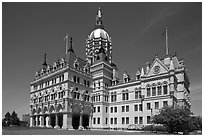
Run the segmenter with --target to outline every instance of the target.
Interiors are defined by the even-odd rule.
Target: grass
[[[20,127],[7,127],[2,129],[2,135],[157,135],[157,133],[143,132],[124,131],[118,131],[100,130],[85,130],[81,131],[75,130],[65,130],[57,129],[59,130],[54,129],[44,128],[40,128]]]
[[[2,129],[2,135],[166,135],[164,134],[169,135],[168,133],[156,133],[148,132],[140,131],[142,132],[136,131],[119,131],[101,130],[85,130],[81,131],[75,130],[71,130],[53,129],[45,128],[31,127],[33,128],[27,127],[7,127]],[[196,135],[194,132],[193,135]],[[200,136],[202,134],[201,132]]]

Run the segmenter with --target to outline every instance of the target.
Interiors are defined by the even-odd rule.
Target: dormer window
[[[57,68],[57,63],[55,61],[53,66],[54,70],[58,69]]]
[[[130,78],[128,74],[127,73],[126,71],[123,75],[123,83],[125,83],[129,82]]]
[[[74,68],[79,69],[79,63],[77,59],[75,60],[73,66],[74,64]]]
[[[78,64],[75,64],[75,68],[78,69]]]

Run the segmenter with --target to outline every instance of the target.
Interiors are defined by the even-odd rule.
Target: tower
[[[101,46],[105,50],[105,54],[106,54],[108,62],[111,63],[112,63],[112,47],[111,38],[107,32],[104,28],[103,20],[102,15],[102,13],[100,7],[99,7],[96,18],[95,27],[93,31],[90,34],[86,40],[86,60],[91,64],[93,64],[95,61],[100,48]]]

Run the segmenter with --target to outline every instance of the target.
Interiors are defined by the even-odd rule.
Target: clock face
[[[160,66],[155,66],[154,69],[154,74],[156,74],[160,73]]]

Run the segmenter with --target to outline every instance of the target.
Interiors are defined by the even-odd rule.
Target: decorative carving
[[[154,69],[153,73],[156,74],[160,73],[160,66],[155,66]]]

